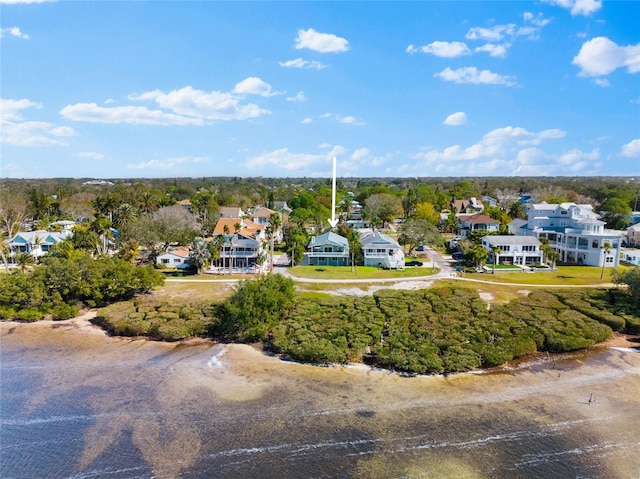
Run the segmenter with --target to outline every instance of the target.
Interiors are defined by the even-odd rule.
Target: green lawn
[[[383,279],[406,278],[428,276],[439,272],[438,267],[433,272],[431,267],[408,267],[403,270],[390,270],[372,267],[357,266],[355,273],[349,266],[345,267],[331,266],[297,266],[288,270],[291,275],[295,277],[315,279],[338,279],[342,280],[353,279]]]
[[[558,266],[556,271],[551,271],[537,270],[534,272],[505,272],[503,271],[498,274],[484,273],[465,273],[464,278],[476,279],[500,283],[532,284],[549,285],[593,285],[611,282],[611,274],[612,268],[606,268],[604,278],[600,279],[602,271],[601,267],[578,266]],[[624,266],[618,269],[624,270]]]

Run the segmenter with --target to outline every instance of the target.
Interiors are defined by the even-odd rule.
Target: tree
[[[6,272],[9,275],[9,264],[10,246],[4,230],[0,229],[0,256],[5,266]]]
[[[603,220],[607,222],[607,228],[620,230],[624,229],[628,224],[630,215],[632,211],[631,207],[625,199],[617,197],[610,198],[600,205],[599,209],[603,214]]]
[[[442,245],[443,241],[441,236],[437,229],[428,221],[424,219],[409,219],[400,226],[398,241],[400,244],[409,248],[406,254],[410,255],[419,245],[429,244],[433,246]]]
[[[122,236],[126,236],[128,234],[128,230],[131,225],[139,215],[139,210],[135,207],[128,203],[122,203],[115,212],[113,220],[113,226],[119,231]]]
[[[472,263],[475,268],[478,269],[482,268],[486,261],[488,257],[489,253],[487,249],[481,244],[473,244],[467,251],[465,255],[469,262]]]
[[[603,260],[601,274],[600,280],[604,278],[604,274],[607,257],[612,250],[612,245],[608,242],[604,242],[602,247],[603,253]]]
[[[6,235],[10,238],[15,234],[26,217],[28,204],[24,199],[4,191],[0,193],[0,215]]]
[[[515,201],[510,205],[509,210],[508,212],[510,217],[514,219],[524,219],[525,217],[525,211],[524,204],[519,201]]]
[[[30,254],[26,252],[19,252],[15,257],[15,261],[18,267],[19,267],[23,274],[28,270],[35,265],[35,261],[34,257]]]
[[[189,263],[196,269],[198,274],[200,274],[204,268],[209,262],[211,258],[211,253],[207,242],[204,238],[200,237],[195,237],[191,244],[191,250],[189,254]]]
[[[348,242],[351,258],[351,269],[355,274],[357,271],[357,265],[360,260],[362,256],[362,246],[359,234],[354,229],[349,228],[346,224],[342,223],[338,225],[338,234],[346,238]]]
[[[495,267],[499,260],[499,255],[502,254],[502,250],[497,246],[493,246],[489,247],[491,248],[492,260],[492,274],[495,274]]]
[[[225,243],[225,239],[223,235],[218,235],[213,238],[213,242],[209,243],[209,247],[212,263],[214,260],[219,267],[219,260],[221,256],[221,251]]]
[[[390,222],[402,213],[402,207],[401,200],[392,194],[384,193],[370,195],[365,201],[364,211],[373,224],[376,225],[381,221],[383,228]]]
[[[134,264],[140,255],[140,247],[139,243],[135,240],[130,239],[123,242],[119,251],[119,255],[123,260],[128,262]]]
[[[623,271],[625,272],[620,272],[617,268],[612,271],[612,279],[615,284],[626,284],[628,287],[627,291],[632,304],[635,304],[637,308],[640,303],[640,267],[636,266]]]
[[[418,203],[414,215],[414,219],[420,219],[429,221],[434,226],[438,224],[440,220],[440,214],[436,210],[433,204],[428,202]]]
[[[282,224],[281,216],[275,212],[269,215],[267,229],[267,234],[270,240],[270,261],[271,269],[273,269],[274,263],[274,248],[275,238]]]

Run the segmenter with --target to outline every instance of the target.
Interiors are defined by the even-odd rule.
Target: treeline
[[[164,283],[163,275],[152,267],[135,266],[121,259],[103,256],[95,259],[85,252],[73,251],[72,257],[49,256],[43,257],[40,265],[35,266],[33,270],[16,271],[11,275],[4,274],[0,275],[0,319],[16,319],[26,321],[35,321],[49,317],[58,320],[68,319],[77,315],[82,306],[101,307],[111,303],[133,298],[138,295]]]
[[[454,286],[415,291],[383,290],[370,297],[337,297],[321,294],[296,294],[292,281],[279,275],[270,275],[259,279],[241,283],[234,294],[222,304],[180,305],[150,305],[144,301],[137,300],[106,307],[99,312],[96,322],[112,333],[133,336],[146,335],[154,339],[175,340],[191,336],[209,335],[219,339],[243,342],[263,342],[266,347],[285,357],[312,363],[343,363],[364,361],[369,364],[410,374],[449,373],[494,366],[536,351],[563,352],[584,348],[608,338],[614,330],[640,335],[640,310],[627,293],[620,290],[592,290],[531,293],[528,297],[489,309],[476,292]]]

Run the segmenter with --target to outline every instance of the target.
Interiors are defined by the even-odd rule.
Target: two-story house
[[[533,236],[518,236],[496,235],[482,237],[482,244],[489,252],[489,258],[491,263],[500,264],[506,264],[523,266],[530,265],[538,265],[543,262],[544,254],[540,248],[541,244],[539,240]]]
[[[483,201],[475,197],[471,197],[467,200],[459,200],[455,198],[451,200],[449,205],[451,210],[455,214],[470,214],[481,213],[484,209]]]
[[[312,237],[308,245],[302,261],[300,265],[323,266],[346,266],[350,265],[350,250],[348,240],[342,236],[332,232],[328,232],[321,235]]]
[[[393,269],[400,269],[404,268],[405,262],[404,252],[398,242],[388,236],[377,231],[366,232],[361,235],[361,241],[364,259],[364,266],[375,266]]]
[[[472,231],[479,231],[486,232],[490,234],[499,232],[500,222],[487,215],[481,214],[457,214],[458,219],[460,234],[463,238],[467,238]]]
[[[252,268],[256,267],[258,258],[264,254],[263,244],[266,242],[266,238],[264,228],[250,220],[242,218],[220,218],[215,226],[211,240],[215,242],[217,237],[221,237],[224,241],[221,246],[219,258],[216,262],[222,267],[241,268]]]
[[[560,255],[560,262],[597,266],[618,266],[621,246],[621,237],[624,233],[620,231],[605,229],[605,222],[601,221],[591,205],[570,203],[550,204],[542,202],[526,205],[527,217],[527,224],[518,229],[518,234],[539,238],[548,238],[550,246],[554,248]],[[605,250],[606,243],[611,246],[610,251]]]

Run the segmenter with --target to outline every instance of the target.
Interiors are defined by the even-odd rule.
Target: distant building
[[[188,247],[183,246],[170,249],[167,253],[157,256],[156,263],[168,267],[179,269],[187,269],[191,268],[189,260],[190,251]]]
[[[629,249],[623,248],[621,251],[621,261],[637,266],[640,266],[640,249]]]
[[[550,246],[554,248],[560,255],[560,262],[597,266],[618,266],[623,232],[614,230],[605,230],[605,223],[592,211],[592,205],[571,203],[551,204],[543,203],[527,205],[527,224],[518,229],[518,234],[539,238],[548,238]],[[612,246],[610,253],[605,253],[603,248],[606,242]]]

